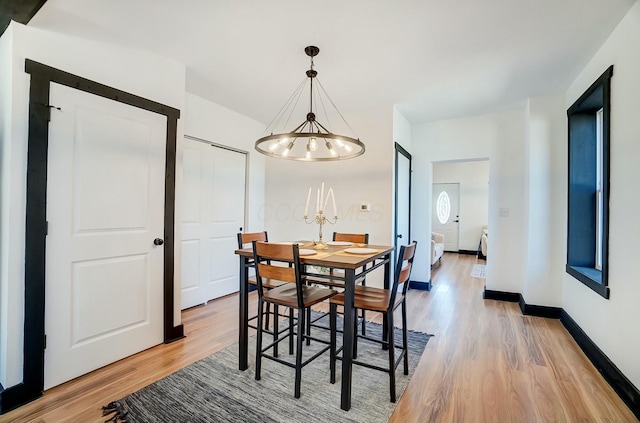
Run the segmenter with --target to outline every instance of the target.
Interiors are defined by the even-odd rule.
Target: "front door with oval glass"
[[[444,250],[451,252],[459,252],[459,183],[438,183],[433,185],[432,212],[432,231],[444,234],[445,238]]]

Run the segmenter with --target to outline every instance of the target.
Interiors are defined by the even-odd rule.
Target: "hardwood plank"
[[[522,315],[517,304],[481,299],[485,280],[469,277],[474,262],[485,263],[472,256],[445,253],[441,265],[434,267],[432,278],[433,288],[431,292],[410,290],[407,297],[409,329],[435,334],[429,342],[414,375],[389,422],[532,422],[563,421],[634,422],[638,421],[589,361],[559,321]],[[185,311],[182,315],[186,338],[170,344],[157,346],[49,390],[39,399],[0,417],[0,422],[103,422],[100,406],[135,391],[237,341],[237,295],[231,295]],[[250,313],[256,314],[256,292],[250,296]],[[371,312],[366,317],[380,323],[380,314]]]

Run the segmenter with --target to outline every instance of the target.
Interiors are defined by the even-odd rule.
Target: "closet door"
[[[205,303],[210,300],[238,291],[238,260],[234,253],[237,248],[237,233],[243,230],[245,215],[245,193],[246,153],[229,150],[195,139],[185,137],[183,163],[182,264],[182,309]]]

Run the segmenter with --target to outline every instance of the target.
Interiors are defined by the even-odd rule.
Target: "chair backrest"
[[[272,243],[260,241],[252,241],[253,249],[254,261],[256,265],[256,278],[258,287],[257,291],[259,296],[263,296],[263,278],[291,283],[295,283],[298,303],[298,307],[303,307],[303,303],[301,269],[298,244],[286,244]]]
[[[246,244],[250,244],[254,241],[262,241],[267,242],[268,240],[267,231],[261,231],[263,232],[243,233],[237,233],[238,241],[238,248],[240,249],[245,248]]]
[[[395,268],[395,272],[390,301],[390,306],[392,306],[395,302],[397,292],[400,285],[402,285],[402,294],[405,295],[408,288],[411,271],[416,249],[417,243],[418,242],[414,241],[412,243],[406,246],[401,246],[399,251],[398,258]]]
[[[333,241],[340,241],[356,243],[368,244],[369,238],[369,233],[362,234],[358,234],[342,233],[333,232]]]

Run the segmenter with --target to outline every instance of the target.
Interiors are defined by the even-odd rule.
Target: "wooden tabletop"
[[[381,258],[394,250],[393,246],[354,244],[351,246],[335,246],[329,245],[327,250],[313,250],[313,243],[306,241],[298,241],[300,249],[315,251],[317,253],[310,255],[300,255],[301,260],[304,264],[349,269],[356,269],[376,259]],[[368,248],[375,249],[376,253],[364,254],[355,254],[344,251],[349,248]],[[253,256],[252,248],[236,249],[234,253],[243,256]]]

